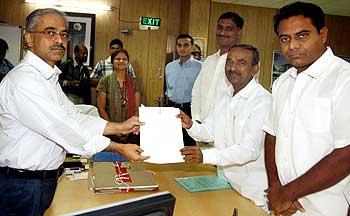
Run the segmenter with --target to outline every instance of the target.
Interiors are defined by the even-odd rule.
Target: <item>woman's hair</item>
[[[128,52],[124,49],[119,49],[121,50],[117,50],[112,53],[111,58],[111,62],[112,64],[114,60],[117,55],[121,52],[125,54],[127,58],[128,62],[129,60],[129,56]]]

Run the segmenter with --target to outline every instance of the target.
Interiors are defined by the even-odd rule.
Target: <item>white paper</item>
[[[150,159],[146,160],[146,162],[163,164],[166,163],[176,163],[183,162],[183,158],[181,155],[180,151],[184,146],[182,132],[181,119],[176,117],[180,112],[178,108],[166,107],[147,107],[141,106],[139,109],[139,117],[140,121],[146,123],[140,127],[140,146],[144,151],[141,155],[150,156]]]
[[[67,178],[70,180],[76,180],[87,179],[88,177],[88,172],[83,172],[79,173],[74,173],[71,175],[67,175]]]

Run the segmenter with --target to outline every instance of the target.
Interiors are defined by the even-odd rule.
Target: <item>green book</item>
[[[195,176],[195,177],[175,178],[176,182],[180,184],[183,187],[190,192],[198,192],[216,190],[227,189],[231,188],[230,184],[224,179],[217,176]]]

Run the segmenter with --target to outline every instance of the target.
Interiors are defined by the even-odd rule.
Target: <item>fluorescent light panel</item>
[[[100,4],[82,3],[78,1],[71,1],[53,0],[25,0],[26,3],[42,4],[47,5],[53,6],[68,7],[78,8],[82,9],[105,10],[111,10],[111,6]]]

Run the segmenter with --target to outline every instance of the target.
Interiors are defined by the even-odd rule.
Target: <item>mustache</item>
[[[228,38],[229,38],[229,36],[221,35],[222,34],[217,34],[217,37]]]
[[[62,45],[64,44],[55,44],[49,47],[51,48],[49,49],[54,50],[61,50],[65,51],[66,50],[64,46]]]
[[[242,74],[237,70],[229,70],[226,72],[227,76],[233,76],[234,75],[239,76]]]

